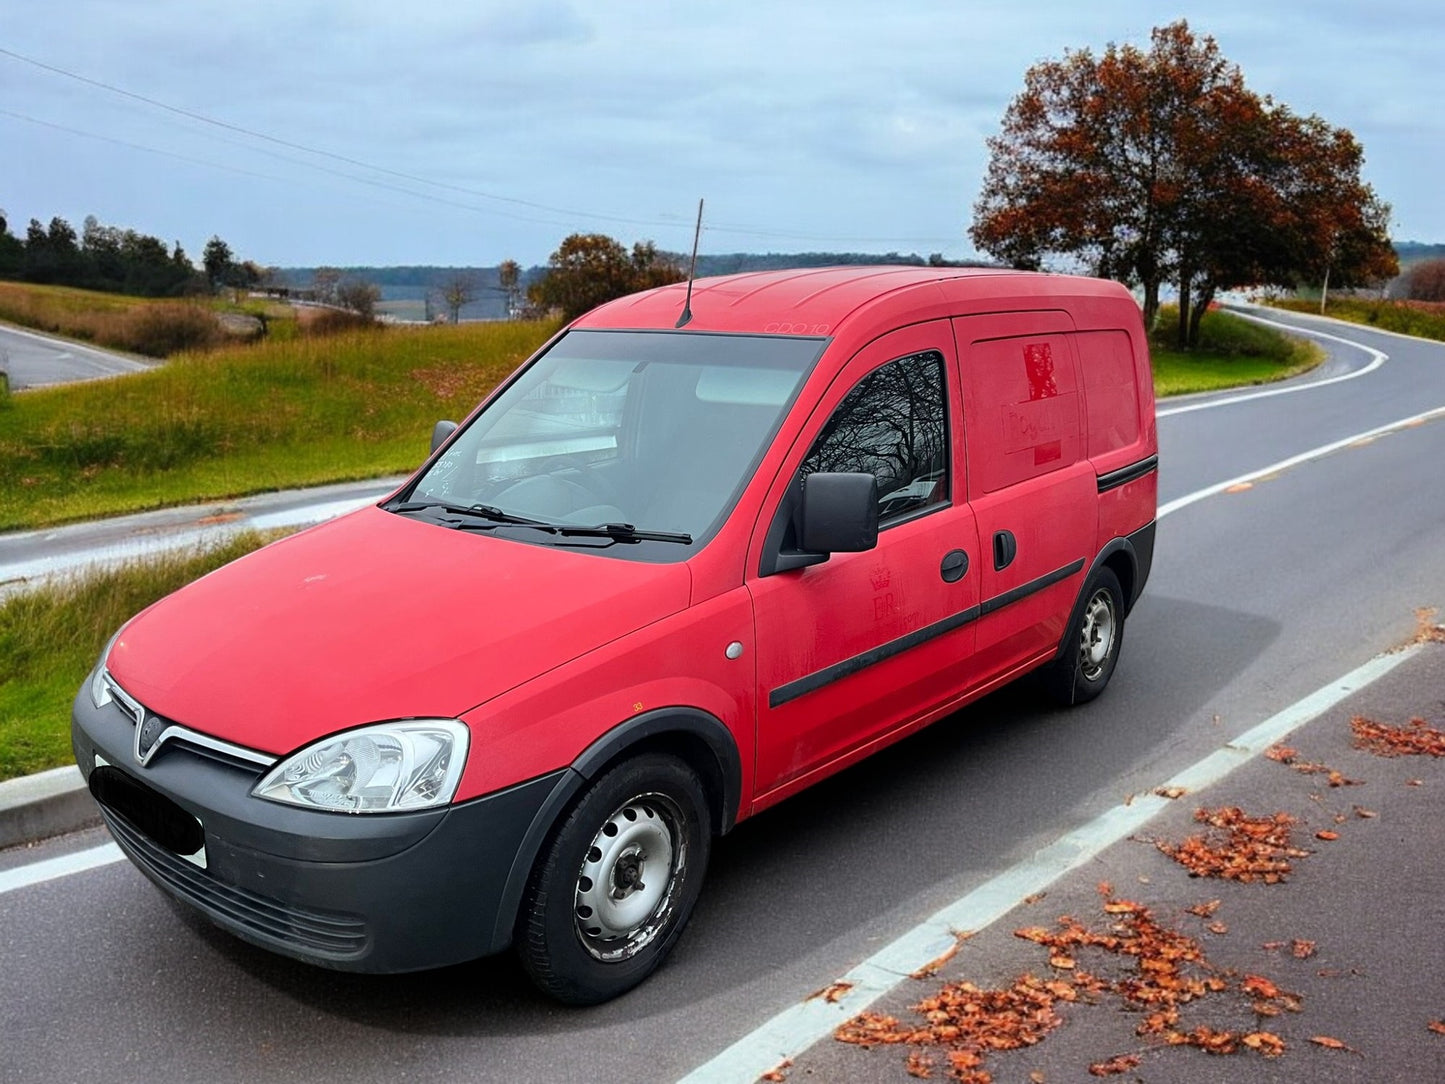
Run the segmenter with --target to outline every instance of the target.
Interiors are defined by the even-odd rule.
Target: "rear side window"
[[[1077,382],[1068,338],[1061,333],[974,342],[965,361],[965,390],[964,405],[970,488],[985,494],[1069,466],[1080,459],[1082,442]]]
[[[1128,333],[1122,330],[1078,332],[1075,337],[1082,369],[1088,426],[1088,456],[1095,457],[1136,444],[1140,436],[1139,401],[1132,343]]]
[[[898,358],[869,373],[851,390],[828,421],[804,461],[802,472],[851,472],[875,474],[878,484],[880,522],[949,502],[949,454],[944,361],[940,353],[931,351]]]

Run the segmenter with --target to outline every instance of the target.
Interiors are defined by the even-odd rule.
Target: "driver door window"
[[[929,351],[899,358],[869,373],[848,394],[830,418],[803,462],[802,473],[827,472],[871,473],[877,477],[880,527],[950,501],[948,432],[943,359],[937,351]]]

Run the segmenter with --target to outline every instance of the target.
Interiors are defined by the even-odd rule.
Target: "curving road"
[[[1330,368],[1280,389],[1171,400],[1161,407],[1161,518],[1153,577],[1129,624],[1124,655],[1107,696],[1066,714],[1042,709],[1025,688],[1007,689],[747,823],[721,842],[693,923],[666,967],[631,995],[590,1011],[564,1011],[537,998],[506,957],[431,974],[384,978],[332,974],[274,957],[177,915],[138,873],[122,862],[0,893],[0,1081],[249,1081],[277,1079],[660,1082],[680,1080],[755,1080],[758,1070],[730,1075],[711,1060],[761,1028],[942,908],[1032,860],[1054,841],[1205,758],[1226,742],[1413,634],[1416,608],[1445,602],[1445,346],[1284,314],[1269,318],[1329,336]],[[0,873],[99,845],[105,837],[92,834],[0,856]]]
[[[0,325],[0,371],[7,372],[11,389],[16,390],[114,376],[143,370],[150,367],[146,362],[130,357],[5,325]]]

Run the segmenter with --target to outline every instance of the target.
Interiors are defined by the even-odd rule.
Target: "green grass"
[[[0,601],[0,724],[0,780],[72,763],[69,724],[71,702],[108,639],[125,620],[164,595],[285,532],[262,535],[248,531],[213,549],[171,554],[38,587]]]
[[[1378,300],[1345,297],[1329,299],[1325,315],[1363,325],[1428,339],[1445,341],[1445,304],[1438,303]],[[1318,301],[1288,299],[1271,302],[1276,307],[1292,311],[1319,314]]]
[[[1199,346],[1191,351],[1179,351],[1173,346],[1176,309],[1169,305],[1160,311],[1159,328],[1150,342],[1156,397],[1163,397],[1273,382],[1306,372],[1323,360],[1324,352],[1318,346],[1222,311],[1209,311],[1201,321]]]
[[[411,471],[426,455],[432,424],[440,417],[460,418],[553,332],[555,324],[511,322],[411,328],[381,328],[257,343],[178,357],[159,368],[111,380],[27,391],[0,399],[0,530],[40,526],[183,503]]]

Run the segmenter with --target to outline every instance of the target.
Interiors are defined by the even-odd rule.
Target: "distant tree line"
[[[228,245],[217,236],[206,244],[201,268],[196,267],[178,242],[169,247],[158,238],[129,229],[103,225],[93,216],[87,216],[79,233],[63,218],[53,217],[47,226],[32,217],[22,238],[13,235],[0,211],[0,278],[152,297],[172,297],[213,292],[223,287],[245,288],[259,283],[267,272],[250,261],[236,261]]]

